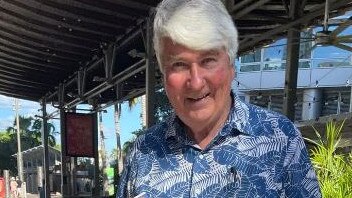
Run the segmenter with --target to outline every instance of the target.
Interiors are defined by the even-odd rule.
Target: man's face
[[[219,49],[199,51],[190,49],[182,45],[175,43],[170,38],[164,38],[162,41],[161,52],[161,63],[164,70],[164,86],[170,102],[180,119],[193,130],[195,129],[200,130],[211,125],[215,125],[221,119],[226,116],[231,103],[230,90],[231,92],[231,83],[234,77],[234,69],[229,60],[229,56],[224,48]]]

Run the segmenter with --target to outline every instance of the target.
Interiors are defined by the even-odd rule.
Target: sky
[[[130,110],[127,102],[122,104],[122,109],[120,121],[121,139],[121,145],[132,138],[134,136],[130,133],[141,128],[141,117],[140,119],[141,106],[140,99],[136,106],[135,106]],[[110,153],[112,149],[116,148],[116,140],[114,118],[114,110],[113,106],[106,108],[107,112],[103,114],[103,129],[105,137],[105,146],[108,152]],[[0,95],[0,132],[5,131],[7,127],[12,126],[15,118],[14,105],[14,98],[9,97]],[[41,107],[39,103],[25,100],[19,100],[20,107],[19,108],[19,115],[24,116],[29,116],[42,115],[40,111]],[[49,122],[53,123],[56,129],[56,131],[60,131],[60,124],[58,118],[53,120],[49,120]],[[47,112],[50,113],[57,109],[48,104],[47,108]],[[60,136],[57,136],[57,142],[60,143]]]

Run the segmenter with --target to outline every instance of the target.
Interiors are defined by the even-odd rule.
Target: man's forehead
[[[225,50],[225,46],[215,46],[211,48],[205,48],[193,47],[192,44],[186,44],[177,42],[168,37],[163,37],[161,40],[160,45],[163,49],[162,51],[173,49],[177,49],[181,51],[187,50],[191,50],[202,54],[214,54],[218,53],[222,50]]]

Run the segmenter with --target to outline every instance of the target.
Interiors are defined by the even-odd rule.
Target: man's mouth
[[[198,97],[187,98],[193,102],[196,102],[201,100],[209,96],[211,94],[209,93],[206,94],[202,96]]]

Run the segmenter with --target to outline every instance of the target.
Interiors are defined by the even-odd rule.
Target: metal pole
[[[338,92],[337,108],[337,115],[341,114],[341,109],[342,97],[341,92]]]
[[[4,170],[5,187],[5,196],[6,198],[10,198],[10,181],[9,170]]]
[[[44,198],[45,196],[45,183],[43,175],[43,168],[42,166],[38,166],[37,169],[37,180],[38,188],[37,186],[38,190],[39,198]]]
[[[99,161],[98,144],[98,124],[97,113],[95,113],[94,116],[94,128],[93,126],[94,132],[94,164],[95,168],[94,181],[94,186],[93,197],[99,197],[100,195],[100,190],[99,173],[100,175],[99,166]]]
[[[105,193],[108,189],[108,179],[105,170],[106,172],[106,156],[105,143],[104,139],[105,139],[103,128],[102,115],[103,111],[100,111],[99,114],[99,124],[100,136],[100,140],[101,152],[100,150],[101,157],[100,159],[102,160],[101,165],[101,172],[103,180],[103,193],[102,191],[103,196],[106,196],[106,193]]]
[[[351,114],[352,110],[352,84],[350,84],[351,88],[350,93],[350,102],[349,111]]]
[[[44,185],[45,189],[45,196],[46,198],[50,198],[50,188],[49,161],[49,157],[48,138],[48,134],[47,119],[46,104],[46,100],[44,97],[42,100],[42,105],[43,121],[43,125],[42,129],[43,134],[42,135],[43,139],[42,144],[43,142],[44,152],[44,168],[45,180]]]
[[[17,137],[17,141],[18,155],[17,159],[18,173],[20,181],[23,182],[24,178],[23,177],[23,161],[21,149],[21,138],[19,120],[19,113],[18,115],[19,107],[19,103],[18,99],[15,99],[15,109],[16,123]]]
[[[323,24],[324,26],[323,30],[326,31],[328,31],[328,27],[329,13],[329,8],[330,10],[329,5],[329,0],[326,0],[325,5],[324,20]]]

